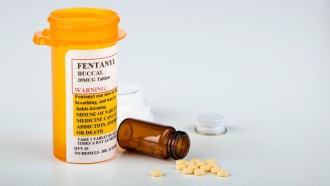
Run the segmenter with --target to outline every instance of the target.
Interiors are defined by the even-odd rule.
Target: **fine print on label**
[[[90,163],[102,161],[112,158],[114,156],[116,144],[116,127],[117,120],[116,116],[117,108],[117,47],[113,46],[108,48],[93,50],[71,50],[66,55],[66,132],[66,141],[67,145],[66,150],[66,158],[67,162],[80,163]]]

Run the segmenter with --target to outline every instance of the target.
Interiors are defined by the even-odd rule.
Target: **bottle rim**
[[[118,16],[117,12],[110,10],[99,8],[65,8],[67,9],[62,9],[56,10],[52,12],[51,13],[48,18],[48,22],[53,26],[63,29],[76,29],[86,27],[94,27],[111,23],[115,24],[117,23],[118,24],[120,20],[119,16]]]
[[[188,153],[190,148],[190,139],[187,133],[182,131],[174,131],[171,135],[168,142],[168,151],[169,157],[175,159],[175,160],[179,159],[183,159]]]
[[[106,9],[98,8],[67,8],[53,11],[48,17],[48,21],[50,25],[49,29],[45,29],[42,31],[36,32],[34,36],[34,41],[36,44],[53,46],[71,44],[85,44],[108,43],[116,42],[122,39],[126,36],[126,32],[118,28],[118,26],[120,19],[116,11]]]

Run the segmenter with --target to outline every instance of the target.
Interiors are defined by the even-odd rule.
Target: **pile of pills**
[[[206,172],[209,172],[221,177],[225,177],[229,176],[229,173],[218,165],[215,160],[207,160],[203,162],[200,159],[194,158],[189,161],[183,160],[177,160],[176,163],[176,169],[181,171],[184,174],[193,174],[197,176],[202,176],[206,174]]]
[[[214,174],[215,174],[220,177],[228,177],[229,173],[225,170],[220,167],[215,160],[207,160],[203,162],[200,159],[194,158],[189,161],[185,160],[177,160],[176,163],[176,169],[181,171],[184,174],[190,175],[201,176],[205,175],[208,172]],[[151,171],[151,176],[156,177],[158,177],[163,176],[163,172],[160,170],[155,170]]]

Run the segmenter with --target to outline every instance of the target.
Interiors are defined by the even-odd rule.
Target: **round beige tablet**
[[[194,169],[194,175],[198,176],[202,176],[205,175],[205,170],[201,169]]]
[[[218,167],[218,164],[216,163],[207,163],[206,165],[212,168],[213,167]]]
[[[207,165],[203,162],[195,162],[195,165],[199,167],[204,166],[202,165]]]
[[[210,171],[212,172],[210,173],[217,174],[218,171],[221,170],[219,167],[212,167]]]
[[[159,177],[163,175],[163,172],[160,170],[152,170],[151,173],[152,176],[155,177]]]
[[[217,176],[224,177],[225,177],[229,176],[229,173],[227,171],[223,170],[219,170],[218,172],[217,170]]]
[[[184,160],[177,160],[176,162],[177,166],[179,164],[185,164],[187,162]]]
[[[196,169],[199,167],[196,165],[188,165],[187,168]]]
[[[184,164],[177,164],[176,167],[177,170],[183,170],[181,169],[186,168],[186,165]]]
[[[182,173],[187,174],[192,174],[194,170],[190,168],[183,168],[182,171]]]
[[[206,172],[210,172],[211,168],[212,167],[208,166],[204,165],[205,166],[201,166],[200,169],[202,169]]]
[[[187,166],[192,166],[197,165],[193,162],[189,162],[191,161],[187,162],[184,164]]]

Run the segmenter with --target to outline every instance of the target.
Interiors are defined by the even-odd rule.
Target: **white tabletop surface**
[[[325,0],[302,1],[296,0],[275,0],[271,1],[255,0],[248,1],[240,0],[210,0],[156,1],[150,0],[128,1],[34,0],[25,1],[11,0],[0,2],[0,42],[1,67],[0,116],[0,185],[184,185],[329,185],[330,149],[330,2]],[[120,79],[141,84],[145,91],[145,96],[149,99],[157,121],[188,132],[191,138],[191,148],[187,158],[215,159],[232,174],[226,180],[213,175],[199,177],[183,175],[175,170],[173,160],[162,160],[129,153],[118,153],[115,159],[100,164],[84,165],[68,164],[55,159],[52,154],[51,82],[50,51],[49,47],[35,46],[31,41],[34,32],[48,27],[47,16],[52,10],[67,7],[84,7],[82,6],[101,7],[117,10],[121,17],[121,27],[127,31],[128,37],[120,43]],[[222,136],[204,136],[195,134],[193,130],[198,113],[208,111],[219,112],[225,115],[229,132]],[[166,175],[160,178],[149,177],[149,172],[155,168],[163,170]]]

